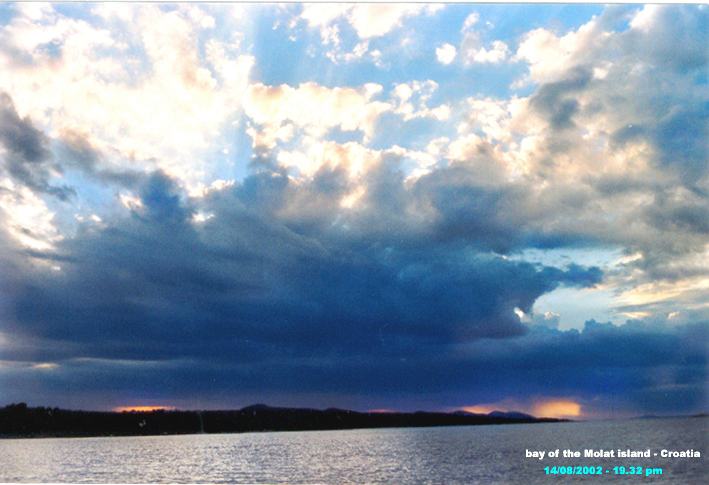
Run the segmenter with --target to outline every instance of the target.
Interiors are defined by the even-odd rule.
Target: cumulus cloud
[[[448,43],[444,43],[439,47],[435,50],[437,61],[445,65],[451,64],[454,60],[457,53],[457,49],[452,45]]]
[[[460,49],[461,56],[466,64],[481,63],[490,63],[495,64],[505,61],[508,57],[510,52],[506,43],[502,41],[498,40],[493,41],[488,47],[485,47],[478,32],[467,32],[464,37]]]
[[[191,184],[202,181],[204,169],[196,164],[196,155],[206,153],[212,135],[238,107],[253,64],[253,58],[242,53],[233,42],[212,40],[208,46],[200,46],[198,34],[206,17],[195,14],[197,7],[186,10],[163,9],[154,5],[126,6],[87,12],[88,19],[69,18],[48,6],[40,16],[22,9],[1,31],[0,63],[17,68],[1,70],[0,88],[11,95],[17,111],[43,126],[51,126],[55,133],[68,132],[83,133],[96,148],[112,156],[104,162],[114,164],[114,170],[131,159],[135,168],[163,169]]]
[[[338,5],[334,4],[326,6],[306,3],[303,7],[300,17],[312,27],[326,28],[331,24],[343,17],[355,31],[360,39],[366,39],[385,35],[394,29],[401,26],[405,18],[425,13],[430,14],[442,9],[441,5],[405,4],[386,4]]]
[[[704,58],[695,54],[680,67],[672,56],[654,56],[655,51],[664,51],[686,32],[696,27],[697,19],[680,8],[667,8],[654,13],[655,23],[653,28],[648,20],[642,21],[645,31],[632,26],[623,32],[606,31],[606,17],[596,18],[575,31],[559,37],[546,31],[533,31],[521,45],[517,54],[528,61],[530,79],[540,84],[528,105],[548,128],[538,133],[547,140],[548,158],[542,155],[538,160],[547,160],[559,176],[578,173],[596,190],[608,197],[626,199],[633,215],[628,217],[639,222],[617,234],[626,234],[642,246],[653,245],[658,251],[663,237],[675,238],[678,233],[659,223],[660,218],[645,226],[646,211],[665,213],[668,220],[675,218],[668,213],[679,205],[690,220],[706,207],[705,188],[707,173],[705,123],[698,119],[705,114],[700,107],[707,94],[692,86],[693,72],[709,60],[705,52]],[[683,227],[683,239],[692,251],[704,251],[704,244],[697,239],[704,230],[702,224],[691,223]],[[641,226],[652,231],[654,243],[640,234]],[[629,167],[634,169],[634,175],[623,177]],[[574,164],[561,162],[567,157],[574,157]],[[646,18],[645,7],[635,17]],[[696,17],[706,17],[705,11],[696,11]],[[686,50],[697,52],[693,42]],[[663,96],[664,103],[655,103],[659,96]],[[686,128],[679,129],[679,117]],[[699,32],[696,44],[703,42]],[[599,143],[591,148],[592,139]],[[648,246],[642,253],[652,252]]]
[[[33,250],[47,250],[53,247],[54,242],[62,239],[62,235],[55,222],[55,214],[44,200],[28,187],[16,184],[11,178],[0,179],[0,212],[3,216],[3,231],[7,240],[5,250],[25,248]],[[15,247],[18,243],[20,248]]]
[[[460,55],[465,64],[482,63],[488,63],[495,64],[503,62],[509,57],[510,51],[506,43],[500,40],[495,40],[490,43],[488,47],[485,47],[480,30],[475,28],[479,20],[479,14],[472,12],[465,20],[461,29],[463,36],[460,47]]]
[[[370,49],[370,42],[386,36],[402,26],[406,19],[424,14],[431,15],[441,9],[442,5],[404,4],[386,4],[376,3],[359,5],[341,4],[320,5],[312,4],[305,4],[298,15],[289,22],[289,28],[294,29],[298,24],[298,20],[303,20],[308,27],[319,30],[321,45],[326,48],[325,56],[335,64],[352,62],[367,59],[379,67],[384,67],[381,49]],[[343,41],[353,34],[356,42]]]
[[[309,81],[295,88],[287,85],[275,86],[266,86],[262,84],[255,84],[250,86],[245,102],[245,112],[255,123],[264,127],[264,131],[260,132],[264,146],[272,147],[276,140],[290,136],[289,125],[303,129],[311,135],[322,136],[330,129],[337,127],[345,131],[361,131],[365,137],[371,137],[378,117],[390,108],[389,104],[373,99],[383,88],[373,82],[357,88],[328,88]]]
[[[469,62],[486,63],[498,63],[503,61],[508,57],[509,51],[507,44],[499,40],[495,40],[488,49],[481,47],[475,51],[468,51],[468,55],[467,58]]]
[[[402,115],[403,119],[407,121],[418,118],[432,118],[441,121],[446,120],[450,115],[450,107],[446,104],[442,104],[435,107],[429,107],[427,104],[438,88],[438,83],[431,80],[424,81],[413,81],[409,83],[400,83],[395,85],[392,90],[394,107],[393,111],[398,114]]]

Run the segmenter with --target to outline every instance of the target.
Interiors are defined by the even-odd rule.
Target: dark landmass
[[[143,412],[110,412],[63,410],[58,408],[31,407],[21,403],[0,408],[0,437],[47,437],[114,436],[211,433],[227,433],[265,431],[337,430],[342,429],[405,427],[419,427],[551,422],[566,421],[552,418],[537,418],[520,413],[504,413],[476,414],[460,411],[452,413],[426,412],[403,413],[397,412],[360,412],[331,408],[326,410],[270,407],[262,404],[249,406],[239,410],[209,411],[196,411],[166,410]]]
[[[508,412],[498,411],[493,411],[488,414],[488,416],[505,418],[514,419],[536,419],[532,416],[524,413],[512,411]]]
[[[631,419],[643,420],[664,419],[689,418],[702,418],[709,417],[709,413],[697,413],[699,414],[687,415],[645,415],[637,416]]]

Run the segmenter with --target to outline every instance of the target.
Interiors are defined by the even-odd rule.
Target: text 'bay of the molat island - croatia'
[[[701,485],[709,483],[709,194],[709,8],[704,4],[627,4],[98,2],[2,3],[0,7],[0,483],[480,484],[651,483]]]

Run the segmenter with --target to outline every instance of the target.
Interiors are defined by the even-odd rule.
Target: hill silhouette
[[[264,431],[283,431],[328,430],[366,428],[448,426],[461,425],[482,425],[565,421],[551,418],[537,418],[519,413],[494,413],[488,414],[425,412],[361,412],[332,408],[324,410],[301,408],[272,407],[262,404],[253,405],[237,410],[210,410],[206,411],[164,410],[141,412],[112,412],[68,410],[43,407],[28,407],[24,402],[0,408],[0,437],[76,436],[111,436],[208,433],[226,433]]]

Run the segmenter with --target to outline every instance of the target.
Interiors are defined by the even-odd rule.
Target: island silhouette
[[[522,413],[494,411],[487,414],[477,414],[464,411],[444,412],[363,412],[333,408],[323,410],[306,408],[274,407],[263,404],[257,404],[234,410],[163,410],[114,412],[74,410],[44,407],[30,407],[25,403],[17,403],[0,408],[0,437],[38,437],[127,436],[174,434],[229,433],[275,431],[337,430],[366,428],[421,427],[552,422],[569,421],[555,418],[539,418]]]

